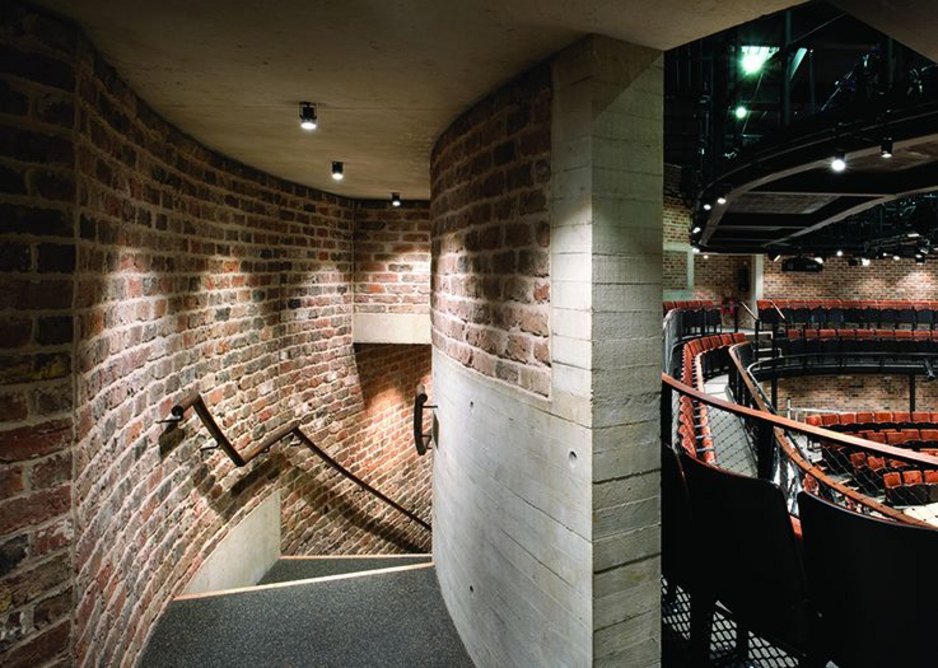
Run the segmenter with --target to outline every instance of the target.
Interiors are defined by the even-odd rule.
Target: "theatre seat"
[[[697,553],[703,561],[700,588],[704,595],[719,601],[729,609],[740,626],[800,653],[807,651],[810,626],[804,575],[798,543],[794,534],[785,499],[780,489],[768,481],[737,475],[702,463],[682,455],[681,459],[690,497],[695,540],[700,549]],[[697,628],[709,627],[707,614],[697,620]],[[699,641],[695,647],[699,660],[707,650]],[[692,606],[692,635],[694,623]]]
[[[805,562],[813,606],[821,614],[812,664],[821,666],[828,659],[843,667],[864,668],[933,666],[938,664],[933,635],[935,631],[935,603],[938,597],[938,531],[863,516],[802,492],[798,496],[804,539]],[[883,582],[883,575],[893,567],[902,584]]]

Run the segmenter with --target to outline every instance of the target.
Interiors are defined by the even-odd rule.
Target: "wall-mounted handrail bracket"
[[[177,404],[170,409],[170,416],[166,418],[157,421],[156,424],[168,424],[172,425],[183,421],[185,409],[181,406]]]
[[[422,384],[418,384],[416,388],[414,402],[413,434],[415,446],[419,455],[424,455],[428,450],[433,439],[433,434],[425,434],[423,431],[423,412],[425,409],[434,410],[438,406],[427,404],[428,398],[425,388]]]

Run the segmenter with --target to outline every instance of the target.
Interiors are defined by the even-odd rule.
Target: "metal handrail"
[[[431,525],[414,513],[390,498],[345,468],[312,441],[301,429],[297,422],[291,422],[274,430],[262,440],[250,446],[242,453],[237,450],[223,432],[215,420],[199,391],[192,391],[171,408],[172,422],[181,422],[186,410],[192,408],[221,450],[226,454],[237,467],[245,466],[279,442],[293,435],[314,454],[344,477],[404,515],[428,531],[432,531]]]
[[[935,529],[932,525],[900,512],[873,499],[864,494],[833,479],[823,470],[804,458],[788,437],[787,432],[791,431],[836,445],[843,445],[884,456],[916,463],[938,469],[938,458],[921,453],[874,442],[806,424],[776,415],[768,406],[762,395],[761,388],[757,387],[739,357],[739,350],[749,344],[738,344],[730,348],[729,355],[739,378],[759,410],[746,408],[725,402],[719,407],[730,412],[746,415],[772,423],[776,441],[787,457],[806,474],[811,476],[855,502],[896,521]]]

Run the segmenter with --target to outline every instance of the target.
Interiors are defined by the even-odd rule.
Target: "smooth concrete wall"
[[[590,454],[586,428],[552,413],[551,401],[473,372],[435,349],[433,358],[434,392],[440,423],[434,463],[434,559],[447,607],[473,660],[480,666],[585,666],[591,661]]]
[[[234,527],[227,534],[205,560],[190,582],[185,593],[190,594],[255,585],[280,556],[280,491],[275,491]]]

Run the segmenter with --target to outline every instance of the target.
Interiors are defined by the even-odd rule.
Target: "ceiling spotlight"
[[[842,172],[845,170],[847,165],[846,161],[846,157],[844,153],[839,151],[835,155],[831,161],[830,168],[835,172]]]
[[[343,162],[339,161],[333,161],[331,173],[332,173],[332,178],[337,181],[341,181],[344,177],[344,166]]]
[[[735,117],[739,120],[742,120],[746,118],[749,112],[748,108],[744,105],[739,105],[735,108],[734,113]]]
[[[837,250],[836,252],[836,256],[839,257],[843,257],[844,253],[842,250]]]
[[[724,205],[728,202],[725,196],[720,196],[716,199],[716,203],[719,205]]]
[[[709,203],[704,203],[702,208],[706,211],[710,211],[712,209],[712,205]]]
[[[887,159],[893,157],[893,141],[891,137],[887,137],[883,139],[881,146],[881,157]]]
[[[691,234],[695,235],[701,232],[702,228],[698,225],[697,225],[692,228],[691,233]]]
[[[391,197],[391,202],[392,206],[396,207],[400,207],[402,202],[401,203],[401,198],[400,193],[396,192],[392,192]]]
[[[765,64],[773,55],[779,51],[778,47],[748,45],[741,46],[742,55],[740,60],[740,64],[744,74],[751,76],[760,72],[763,68]]]
[[[301,128],[307,131],[311,131],[317,129],[317,118],[316,107],[312,103],[306,102],[301,102],[299,115]]]
[[[870,266],[871,262],[872,261],[868,258],[864,257],[860,259],[860,261],[863,267],[867,267]]]

